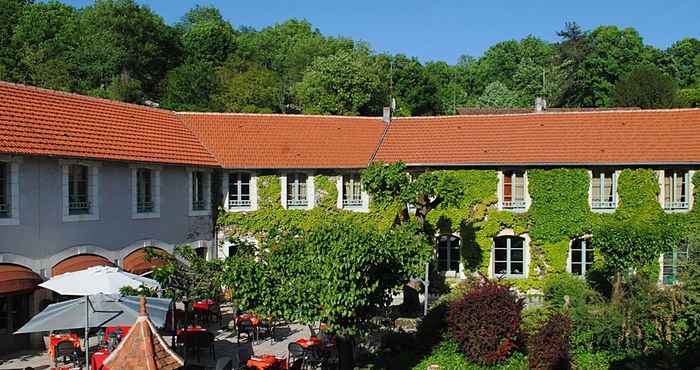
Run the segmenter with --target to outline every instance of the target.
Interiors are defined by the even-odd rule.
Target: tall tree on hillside
[[[475,100],[475,90],[476,80],[475,76],[470,70],[475,62],[474,58],[466,56],[462,56],[456,65],[450,65],[442,61],[426,63],[425,68],[428,73],[437,85],[437,101],[438,106],[437,110],[438,114],[457,114],[456,108],[468,105],[473,105]]]
[[[648,50],[644,45],[641,37],[637,31],[632,28],[620,29],[614,26],[602,26],[592,31],[589,36],[590,48],[581,66],[582,79],[583,85],[580,90],[582,94],[577,105],[592,107],[605,107],[611,104],[613,90],[616,82],[632,70],[635,66],[646,63],[651,59]]]
[[[387,99],[377,68],[367,53],[360,51],[341,51],[333,55],[317,58],[304,74],[302,81],[295,86],[295,96],[300,105],[303,112],[313,114],[358,115],[378,115]]]
[[[242,32],[238,39],[238,55],[241,59],[255,62],[276,73],[280,82],[284,95],[283,111],[295,110],[292,104],[292,90],[295,84],[300,81],[306,70],[316,58],[332,55],[341,50],[350,51],[354,49],[354,42],[349,39],[324,37],[318,29],[313,29],[309,21],[293,20],[288,21],[265,28],[258,32]]]
[[[674,104],[676,100],[677,87],[673,79],[653,65],[643,65],[635,68],[631,72],[616,83],[613,97],[613,101],[617,106],[626,107],[639,107],[644,109],[665,108],[671,108]]]
[[[214,105],[220,110],[226,112],[276,113],[281,112],[283,100],[283,92],[277,75],[270,70],[256,64],[249,63],[245,66],[236,68],[226,65],[218,70],[218,77],[222,85],[220,91],[212,97]]]
[[[140,5],[131,0],[99,0],[93,5],[81,9],[78,62],[81,67],[87,87],[97,87],[108,84],[116,76],[126,73],[133,79],[140,82],[146,97],[156,96],[158,86],[170,68],[178,64],[180,59],[176,33],[173,28],[166,25],[161,17],[152,12],[148,7]]]
[[[438,114],[440,109],[437,94],[437,81],[430,76],[424,66],[415,58],[409,58],[401,54],[393,56],[384,54],[376,57],[376,61],[379,65],[382,82],[387,87],[387,93],[396,99],[397,107],[396,115],[405,116],[415,116],[434,115]]]
[[[17,21],[12,39],[12,44],[19,56],[19,72],[18,81],[46,88],[68,91],[78,91],[79,85],[79,65],[75,59],[74,51],[76,47],[75,43],[78,33],[78,14],[73,7],[53,1],[46,3],[37,3],[26,6]]]
[[[215,68],[211,63],[202,61],[202,62],[193,61],[193,62],[183,64],[169,71],[163,83],[162,89],[163,93],[162,98],[162,106],[167,109],[171,109],[181,111],[200,111],[215,110],[211,103],[212,95],[216,93],[220,87]]]
[[[669,73],[677,79],[680,88],[688,88],[700,82],[700,40],[693,38],[685,38],[674,43],[665,53],[670,60],[672,70],[665,72]]]
[[[235,49],[235,33],[230,23],[224,20],[219,12],[217,8],[197,6],[186,13],[181,22],[176,25],[176,28],[182,32],[181,41],[182,41],[184,57],[187,62],[200,61],[209,62],[220,66]]]
[[[31,3],[29,0],[0,0],[0,80],[15,80],[19,77],[17,69],[19,63],[18,59],[19,55],[12,44],[12,36],[15,28],[25,7]]]
[[[585,74],[583,70],[583,64],[591,48],[589,36],[581,28],[576,22],[565,22],[565,28],[556,34],[562,39],[558,45],[559,53],[559,63],[563,76],[563,80],[562,89],[560,97],[560,105],[565,106],[583,106],[584,96],[588,96],[593,93],[586,90]]]
[[[496,81],[488,85],[478,100],[478,104],[480,107],[503,108],[510,108],[519,107],[517,95],[513,92],[504,84],[498,81]]]

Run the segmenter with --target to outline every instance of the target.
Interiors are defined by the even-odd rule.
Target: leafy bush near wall
[[[571,321],[567,315],[559,313],[552,314],[546,323],[536,334],[529,337],[527,342],[528,350],[528,366],[530,369],[543,370],[565,370],[570,368],[570,350],[569,339],[571,332]]]
[[[521,341],[520,324],[523,301],[515,296],[508,286],[489,281],[486,281],[474,287],[462,298],[453,302],[450,306],[448,314],[449,333],[460,345],[463,352],[472,361],[480,364],[489,365],[505,361],[513,351],[517,349]]]
[[[493,238],[505,229],[511,229],[515,235],[528,233],[530,237],[530,261],[527,279],[513,279],[509,282],[522,291],[532,288],[542,288],[546,274],[565,272],[570,240],[591,233],[596,251],[596,271],[604,279],[613,271],[632,266],[651,275],[658,274],[658,255],[676,245],[700,219],[697,208],[686,214],[666,214],[658,203],[659,186],[656,172],[649,169],[626,169],[621,172],[618,182],[619,206],[613,214],[598,214],[590,211],[588,201],[590,179],[586,169],[533,169],[528,171],[528,190],[533,202],[527,213],[519,214],[494,209],[498,179],[494,170],[448,170],[434,171],[436,178],[450,178],[442,183],[462,186],[461,199],[441,204],[428,214],[427,221],[436,234],[457,234],[462,240],[462,260],[466,270],[488,274]],[[315,176],[317,208],[308,211],[285,210],[281,207],[280,182],[277,176],[260,176],[258,180],[259,210],[251,213],[222,213],[217,223],[231,234],[265,237],[268,229],[307,228],[331,216],[339,221],[352,220],[385,228],[392,225],[405,200],[396,198],[402,189],[386,192],[372,200],[369,213],[355,213],[336,209],[337,195],[334,177]],[[399,184],[406,171],[405,165],[393,165],[393,172],[378,179],[377,188],[393,183]],[[700,172],[693,177],[697,200],[700,189]],[[378,171],[376,167],[366,171]]]

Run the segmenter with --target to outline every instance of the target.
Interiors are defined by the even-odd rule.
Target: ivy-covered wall
[[[496,210],[498,178],[496,170],[438,170],[439,176],[449,176],[461,183],[465,191],[460,203],[449,207],[440,206],[428,214],[428,221],[437,234],[457,234],[462,240],[462,261],[466,270],[488,273],[493,240],[502,230],[511,229],[515,235],[528,234],[530,261],[528,279],[511,279],[512,284],[524,291],[530,288],[541,288],[545,274],[566,272],[569,243],[574,238],[592,234],[597,264],[603,265],[605,261],[622,264],[629,263],[654,275],[659,274],[658,255],[682,238],[690,227],[699,227],[697,206],[687,213],[665,213],[658,201],[659,185],[656,171],[649,169],[625,169],[620,172],[617,189],[619,197],[618,208],[612,213],[595,213],[590,210],[589,201],[590,176],[588,170],[576,168],[528,169],[528,190],[532,202],[526,213],[517,213]],[[219,227],[229,235],[263,237],[271,230],[308,227],[334,217],[337,221],[352,220],[364,224],[374,223],[388,228],[394,221],[399,204],[379,206],[371,202],[369,213],[360,213],[337,209],[337,178],[333,176],[315,176],[315,208],[311,210],[284,210],[281,205],[279,177],[263,176],[258,178],[259,211],[247,213],[222,213],[218,220]],[[693,179],[697,200],[700,176],[697,172]],[[628,248],[637,240],[642,248]]]

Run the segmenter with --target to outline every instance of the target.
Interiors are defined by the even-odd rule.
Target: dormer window
[[[287,197],[286,202],[287,208],[293,209],[306,208],[308,207],[309,203],[307,195],[307,183],[308,177],[306,174],[298,173],[287,174]]]
[[[592,170],[591,189],[591,208],[594,210],[613,210],[617,207],[616,196],[616,186],[617,177],[615,172],[611,170]]]
[[[663,187],[663,206],[665,210],[669,211],[684,210],[688,210],[690,206],[689,196],[690,192],[689,186],[690,182],[689,172],[684,170],[664,170]]]
[[[342,200],[343,208],[359,208],[363,206],[363,198],[362,194],[363,190],[362,183],[359,174],[355,174],[353,175],[343,176],[342,196]]]
[[[527,199],[526,176],[524,171],[504,171],[503,175],[501,192],[502,196],[502,208],[507,210],[520,211],[524,211],[527,207]]]

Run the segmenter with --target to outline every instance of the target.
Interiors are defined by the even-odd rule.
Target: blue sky
[[[495,0],[477,1],[437,0],[429,1],[407,0],[347,0],[343,1],[323,0],[292,1],[274,0],[227,1],[221,0],[196,1],[182,0],[136,0],[149,6],[169,23],[174,23],[190,8],[197,4],[216,6],[235,27],[245,25],[260,28],[292,18],[305,18],[327,35],[344,36],[366,41],[378,52],[400,53],[418,57],[421,61],[442,60],[453,63],[463,54],[480,56],[485,49],[497,42],[509,39],[520,39],[531,34],[550,41],[557,40],[556,31],[562,29],[565,21],[577,21],[585,30],[601,25],[613,25],[636,28],[648,44],[664,49],[682,37],[700,38],[700,0],[651,1],[647,0],[593,0],[571,1],[528,0],[518,1]],[[91,4],[92,0],[62,0],[76,7]]]

